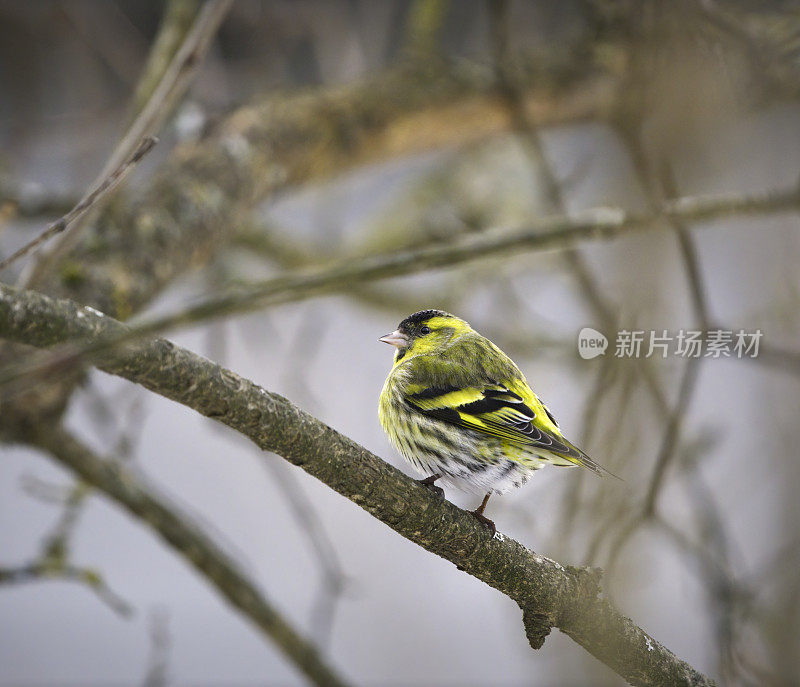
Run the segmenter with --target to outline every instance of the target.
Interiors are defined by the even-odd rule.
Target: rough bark
[[[95,361],[103,371],[126,378],[230,427],[251,439],[260,448],[279,454],[346,497],[408,539],[447,560],[513,599],[522,609],[525,628],[532,647],[539,648],[552,626],[560,629],[633,685],[710,685],[714,683],[685,663],[619,612],[603,597],[598,570],[565,566],[530,551],[514,540],[501,536],[494,536],[468,513],[437,497],[373,454],[284,399],[215,364],[164,339],[134,342]],[[0,337],[44,348],[67,340],[89,342],[122,335],[127,327],[115,320],[67,300],[55,300],[37,293],[0,285]]]

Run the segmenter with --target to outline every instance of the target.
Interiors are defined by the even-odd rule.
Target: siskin
[[[438,479],[458,488],[485,493],[482,504],[472,513],[495,532],[494,523],[483,515],[490,494],[506,492],[525,483],[535,471],[547,464],[585,467],[599,474],[610,474],[562,436],[554,417],[535,394],[514,362],[489,340],[473,330],[467,322],[441,310],[423,310],[404,319],[396,331],[378,339],[397,348],[393,366],[380,395],[379,419],[390,440],[410,464],[428,477],[418,481],[443,494],[434,484]]]

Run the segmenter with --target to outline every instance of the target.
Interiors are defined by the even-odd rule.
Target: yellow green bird
[[[466,321],[443,311],[431,309],[418,312],[404,319],[395,331],[378,339],[397,348],[393,365],[380,395],[379,419],[392,443],[412,466],[427,476],[419,482],[443,493],[434,483],[438,480],[461,489],[485,493],[482,504],[472,513],[494,531],[494,524],[483,514],[490,495],[508,491],[525,483],[535,471],[547,464],[585,467],[599,474],[610,474],[564,437],[553,416],[533,391],[515,363],[493,343],[472,329]]]

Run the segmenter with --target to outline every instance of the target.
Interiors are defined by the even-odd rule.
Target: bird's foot
[[[479,521],[484,524],[490,529],[492,536],[496,534],[497,530],[495,524],[492,520],[488,518],[481,512],[478,511],[481,509],[477,509],[474,511],[470,511],[473,516]]]
[[[425,487],[433,492],[437,496],[443,500],[445,496],[444,490],[442,488],[435,485],[435,481],[441,477],[439,474],[435,474],[428,477],[419,480],[415,480],[419,484]]]

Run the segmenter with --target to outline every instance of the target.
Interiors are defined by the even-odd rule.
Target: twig
[[[131,100],[131,122],[144,108],[166,73],[174,57],[194,24],[201,6],[200,0],[169,0],[164,8],[161,20]]]
[[[592,437],[598,422],[602,405],[601,401],[606,395],[618,368],[612,357],[604,358],[598,370],[591,388],[584,402],[581,424],[582,430],[580,441],[580,446],[590,446]],[[560,521],[562,533],[570,533],[578,513],[584,477],[582,471],[574,476],[562,500]],[[564,536],[559,532],[559,538]]]
[[[613,413],[614,423],[605,427],[608,436],[607,444],[621,455],[631,455],[633,451],[629,443],[632,438],[622,439],[615,430],[617,422],[629,424],[626,420],[626,414],[633,409],[637,408],[635,401],[635,386],[642,379],[636,366],[631,368],[620,368],[621,378],[616,392],[619,398],[618,406]],[[588,514],[587,521],[594,531],[587,545],[582,559],[585,565],[597,565],[599,560],[598,551],[610,532],[614,531],[625,519],[628,507],[624,501],[619,501],[614,508],[608,508],[604,517],[598,519],[597,514],[599,510],[596,503],[590,503],[584,506],[584,512]]]
[[[169,630],[169,616],[166,608],[154,608],[150,615],[150,656],[147,671],[143,683],[143,687],[167,687],[168,683],[168,675],[167,675],[171,645],[171,638]]]
[[[246,249],[259,258],[266,260],[285,271],[303,269],[323,265],[330,260],[322,250],[316,251],[310,250],[308,244],[286,238],[278,228],[262,224],[245,226],[234,236],[232,243],[234,247]],[[372,308],[376,308],[384,312],[389,311],[397,313],[412,312],[418,304],[422,295],[408,290],[399,291],[374,285],[356,284],[355,288],[343,291],[348,296]],[[456,304],[450,304],[452,299],[442,294],[437,302],[442,309],[456,311]],[[237,285],[246,288],[249,283],[232,278],[227,280],[228,287]],[[374,228],[374,234],[381,234],[381,227]],[[363,255],[377,251],[364,250]],[[442,289],[446,294],[454,289]]]
[[[510,2],[506,0],[488,0],[490,37],[497,88],[507,108],[513,127],[520,135],[528,163],[551,210],[563,216],[569,216],[564,192],[554,169],[545,152],[537,123],[526,109],[522,91],[514,76],[512,55],[510,49]],[[616,320],[613,310],[594,276],[577,248],[567,246],[563,252],[563,258],[577,281],[580,293],[586,301],[601,328],[606,331],[616,330]],[[584,478],[582,473],[574,477],[572,484],[563,501],[563,517],[564,531],[569,531],[577,514],[577,507]],[[592,408],[599,408],[599,394],[605,393],[607,386],[602,383],[617,361],[607,357],[597,381],[603,385],[596,385],[589,402]],[[591,420],[585,413],[584,420]],[[588,424],[584,423],[584,428],[588,431]]]
[[[689,229],[686,224],[673,217],[669,222],[675,233],[678,240],[682,260],[686,275],[687,284],[691,295],[695,319],[703,332],[707,332],[711,325],[710,307],[708,302],[707,289],[700,265],[700,262],[694,240]],[[666,160],[661,160],[659,179],[664,197],[673,199],[678,196],[677,184],[671,164]],[[654,208],[658,206],[658,199],[651,196],[651,203]]]
[[[63,505],[68,501],[73,490],[74,485],[58,485],[42,479],[33,474],[28,473],[24,473],[21,477],[20,481],[22,490],[30,496],[46,504]]]
[[[609,570],[614,569],[624,546],[637,531],[639,527],[656,517],[656,503],[668,469],[677,454],[683,421],[688,411],[698,378],[701,358],[690,358],[687,362],[680,382],[677,399],[669,414],[641,510],[615,537],[610,549],[607,565]],[[632,123],[626,128],[618,127],[618,132],[627,143],[633,162],[645,192],[645,200],[650,211],[654,212],[667,199],[674,199],[677,195],[677,184],[669,161],[664,157],[655,165],[648,164],[644,143],[640,136],[643,125],[643,111],[636,109]],[[693,238],[684,221],[674,215],[665,218],[668,225],[676,235],[696,321],[703,333],[710,329],[710,311],[705,283]]]
[[[299,529],[305,536],[319,564],[321,581],[311,613],[310,623],[315,641],[322,649],[326,649],[330,641],[338,603],[348,581],[338,555],[315,504],[308,498],[292,469],[285,461],[275,460],[273,456],[265,456],[264,463],[278,483],[281,493],[286,499]],[[322,344],[324,321],[312,307],[307,313],[294,335],[294,341],[289,347],[288,359],[283,366],[288,376],[286,383],[287,390],[313,408],[317,405],[310,386],[305,378],[305,371],[309,369]]]
[[[231,7],[232,0],[210,0],[204,4],[193,25],[152,94],[114,152],[106,163],[106,169],[115,167],[121,158],[125,157],[129,148],[141,137],[155,133],[161,127],[179,99],[183,96],[196,73],[221,23]]]
[[[373,454],[284,399],[215,364],[165,340],[151,340],[121,350],[99,362],[100,369],[128,379],[217,420],[250,438],[259,448],[281,455],[369,512],[403,536],[445,559],[510,597],[520,606],[528,639],[534,648],[540,648],[551,627],[557,627],[634,685],[712,685],[713,681],[694,670],[622,615],[602,596],[598,570],[566,567],[534,553],[507,537],[493,536],[468,513],[439,498]],[[105,491],[136,515],[151,523],[170,544],[186,553],[198,569],[208,573],[237,607],[246,612],[264,604],[236,571],[230,569],[226,555],[162,505],[149,488],[123,467],[98,460],[64,431],[40,427],[43,436],[19,436],[20,440],[41,445],[97,488]],[[109,317],[83,310],[78,304],[0,285],[0,335],[21,343],[44,347],[66,339],[113,338],[126,331],[125,325]],[[274,614],[270,614],[266,630],[274,628]]]
[[[198,570],[223,596],[261,629],[301,671],[315,684],[329,687],[346,685],[339,676],[323,661],[316,648],[299,635],[294,629],[239,569],[235,562],[197,526],[180,514],[143,479],[117,462],[101,459],[64,428],[57,427],[42,427],[25,438],[46,452],[58,462],[71,469],[83,479],[116,501],[137,518],[152,527],[166,543]]]
[[[120,183],[140,160],[152,150],[158,139],[148,136],[140,140],[130,157],[124,160],[106,176],[101,179],[81,200],[72,210],[50,225],[45,231],[4,260],[0,261],[0,270],[5,269],[18,259],[24,256],[51,238],[66,231],[80,218]]]
[[[64,503],[64,507],[60,517],[52,531],[45,541],[44,550],[44,557],[63,559],[68,555],[69,541],[76,525],[83,505],[90,493],[89,487],[81,481],[76,481],[72,486]]]
[[[136,150],[139,141],[151,137],[159,130],[179,99],[183,96],[197,71],[216,31],[230,8],[232,0],[210,0],[205,3],[189,33],[145,105],[108,159],[98,179],[104,179]],[[22,273],[18,282],[20,286],[29,287],[35,286],[56,260],[62,256],[75,244],[81,225],[74,223],[70,231],[64,231],[59,239],[46,254],[41,255],[38,262]]]
[[[89,485],[78,479],[62,496],[59,502],[63,505],[63,510],[56,524],[44,540],[41,552],[36,560],[26,565],[13,568],[0,569],[0,583],[15,583],[57,579],[77,582],[85,584],[105,603],[120,615],[127,616],[133,613],[132,607],[120,596],[112,591],[105,582],[99,572],[91,568],[77,566],[69,562],[70,552],[70,539],[83,506],[90,492]]]
[[[14,582],[56,578],[85,583],[111,608],[122,615],[130,615],[133,611],[132,607],[109,588],[99,573],[92,568],[74,566],[69,560],[71,540],[80,515],[91,492],[89,485],[79,479],[67,487],[58,487],[28,475],[24,479],[23,488],[37,498],[61,505],[62,511],[54,526],[45,538],[38,558],[30,564],[13,569],[0,570],[0,581]],[[127,433],[123,431],[114,450],[119,460],[127,460],[132,453],[131,440]],[[132,405],[132,425],[137,425],[139,404]],[[135,434],[136,426],[131,429],[131,434]]]
[[[90,568],[79,567],[59,561],[43,558],[30,564],[13,568],[0,568],[0,584],[14,584],[38,581],[66,581],[75,582],[86,585],[102,601],[115,612],[123,616],[130,616],[133,612],[133,608],[120,596],[110,589],[98,572]]]
[[[764,94],[771,93],[780,93],[782,89],[780,79],[776,77],[776,68],[793,68],[791,57],[781,53],[767,41],[762,40],[750,31],[746,22],[738,22],[717,6],[713,0],[696,0],[695,5],[696,11],[704,20],[738,44],[750,65],[752,75],[751,84]]]
[[[331,634],[337,603],[345,588],[347,580],[337,554],[314,505],[301,489],[293,474],[289,472],[292,468],[284,463],[276,461],[273,456],[265,455],[263,462],[277,483],[290,508],[299,527],[308,540],[321,568],[322,578],[318,595],[313,609],[311,626],[314,630],[315,641],[324,649],[327,645]]]
[[[542,218],[522,228],[468,235],[445,245],[435,245],[412,250],[345,261],[328,267],[279,276],[236,291],[213,297],[175,313],[145,321],[125,331],[122,339],[97,339],[90,344],[71,345],[26,363],[15,363],[0,372],[0,388],[21,377],[68,368],[85,356],[94,355],[134,339],[221,316],[244,312],[351,289],[358,284],[413,274],[522,251],[562,249],[581,241],[605,240],[654,228],[654,217],[648,214],[629,214],[620,209],[597,208],[571,218],[560,216]],[[800,206],[800,194],[795,190],[781,193],[750,197],[683,198],[663,205],[659,217],[679,217],[685,220],[702,220],[767,211],[793,210]]]
[[[751,588],[736,579],[730,570],[731,542],[712,490],[706,482],[693,454],[690,460],[683,461],[687,466],[681,474],[683,484],[694,512],[703,546],[699,546],[696,555],[707,581],[706,586],[710,604],[715,606],[714,616],[718,640],[718,656],[719,670],[728,683],[742,682],[736,674],[748,669],[741,657],[742,649],[737,624],[745,621],[755,602],[757,587]]]
[[[701,358],[689,358],[679,386],[678,397],[669,418],[650,481],[643,509],[644,518],[654,517],[656,501],[667,469],[676,454],[679,443],[682,421],[688,410],[696,384]],[[707,290],[693,238],[685,223],[673,216],[666,220],[676,235],[696,322],[704,333],[710,329],[711,316],[707,296]],[[667,159],[661,159],[652,173],[647,163],[643,141],[639,138],[621,132],[629,144],[634,163],[644,187],[649,207],[653,210],[666,198],[675,199],[678,190],[672,167]],[[642,115],[640,114],[638,130],[642,128]]]
[[[531,168],[538,178],[544,196],[553,212],[563,216],[568,215],[564,193],[552,165],[546,156],[539,130],[539,125],[526,109],[523,90],[514,75],[509,36],[510,26],[510,3],[506,0],[489,0],[487,4],[490,17],[491,43],[498,91],[506,105],[513,128],[521,135],[523,146]],[[562,255],[577,279],[582,294],[592,309],[603,329],[613,331],[615,322],[614,311],[603,295],[596,280],[575,246],[566,246]]]
[[[67,213],[80,202],[80,198],[74,193],[63,192],[61,193],[39,188],[28,189],[21,186],[8,187],[2,186],[0,190],[0,203],[3,209],[10,208],[11,217],[34,218],[61,216]]]

